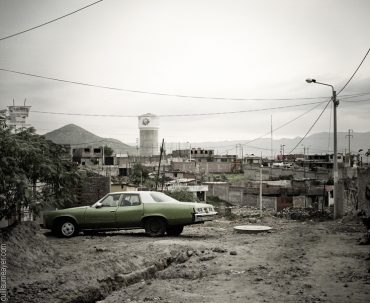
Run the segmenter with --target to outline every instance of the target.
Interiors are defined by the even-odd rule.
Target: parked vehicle
[[[184,226],[193,224],[202,223],[213,219],[216,213],[212,205],[203,203],[181,202],[160,192],[150,191],[134,191],[132,192],[116,192],[108,194],[91,206],[78,207],[52,211],[44,213],[43,220],[43,227],[51,229],[53,233],[63,237],[71,237],[75,235],[80,231],[90,232],[88,231],[144,228],[146,233],[150,236],[162,236],[166,233],[170,236],[177,236],[181,234]]]

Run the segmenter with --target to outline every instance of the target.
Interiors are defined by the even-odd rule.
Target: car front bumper
[[[210,213],[195,213],[194,216],[194,223],[199,223],[207,221],[211,221],[215,219],[215,217],[217,214],[217,212],[212,212]]]

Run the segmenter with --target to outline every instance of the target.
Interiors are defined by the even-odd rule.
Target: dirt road
[[[233,227],[247,222],[219,220],[202,225],[186,227],[180,237],[149,238],[140,231],[126,231],[90,236],[81,235],[71,239],[61,239],[53,237],[44,230],[35,231],[36,240],[30,240],[34,246],[31,251],[23,250],[27,254],[39,256],[21,267],[16,261],[22,256],[21,237],[16,241],[8,240],[8,250],[15,249],[21,251],[12,263],[14,269],[9,281],[11,302],[100,302],[104,303],[133,302],[334,302],[368,302],[370,295],[369,246],[357,244],[364,232],[363,226],[353,221],[346,223],[335,221],[318,222],[308,221],[302,222],[266,217],[261,223],[273,227],[272,232],[257,234],[238,234],[233,231]]]

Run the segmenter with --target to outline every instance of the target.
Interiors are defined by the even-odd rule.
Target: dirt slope
[[[140,231],[127,231],[91,236],[80,236],[70,239],[61,239],[36,231],[32,236],[43,240],[39,245],[41,250],[46,249],[44,257],[39,255],[39,261],[15,268],[14,276],[11,280],[10,290],[11,302],[96,302],[107,303],[130,302],[278,302],[367,302],[370,290],[369,261],[369,246],[358,245],[358,239],[364,234],[364,228],[356,222],[343,223],[338,221],[316,222],[308,221],[302,222],[266,217],[262,223],[270,225],[274,228],[272,232],[252,235],[234,233],[232,226],[247,223],[242,221],[234,222],[220,220],[197,226],[186,227],[183,234],[179,237],[148,238]],[[33,256],[17,257],[19,261],[27,260]]]

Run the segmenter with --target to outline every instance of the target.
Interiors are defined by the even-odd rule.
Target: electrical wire
[[[311,126],[304,136],[299,142],[288,154],[291,154],[296,148],[306,137],[319,120],[326,109],[328,105],[332,100],[330,99],[325,107],[313,124]],[[370,51],[370,48],[369,48],[363,59],[361,61],[359,65],[356,69],[352,75],[346,83],[339,91],[337,94],[338,95],[342,92],[351,81],[354,77],[355,75],[362,65]]]
[[[312,111],[318,107],[318,106],[322,103],[318,104],[309,110],[301,114],[289,121],[272,130],[274,132],[290,124]],[[271,130],[263,135],[260,136],[240,145],[243,147],[247,147],[247,146],[251,147],[249,144],[263,138],[271,133]],[[231,146],[236,146],[234,145],[228,145]],[[229,146],[225,146],[223,147],[227,147]]]
[[[173,94],[156,92],[137,90],[106,86],[87,83],[83,82],[67,80],[58,78],[50,77],[34,74],[22,72],[17,71],[3,68],[0,68],[0,71],[22,75],[32,77],[59,82],[84,86],[89,87],[111,90],[118,91],[122,91],[132,93],[163,96],[168,97],[186,98],[204,100],[213,100],[236,101],[279,101],[302,100],[312,100],[327,99],[327,97],[308,97],[286,98],[239,98],[221,97],[217,97],[195,96],[189,95]]]
[[[16,33],[0,38],[0,42],[1,41],[17,36],[25,33],[36,29],[54,22],[69,16],[74,14],[85,9],[90,7],[103,1],[104,0],[100,0],[83,7],[79,9],[62,16],[51,20],[41,24],[33,27]]]
[[[344,102],[341,98],[341,102],[348,103],[356,103],[369,102],[370,100],[370,99],[362,100],[344,100]]]
[[[342,92],[351,81],[357,72],[358,71],[365,60],[370,51],[370,48],[369,48],[366,53],[362,60],[355,71],[354,72],[347,82],[341,89],[337,94],[338,95]]]
[[[314,107],[303,113],[285,123],[273,129],[273,133],[274,132],[290,124],[307,114],[315,109],[323,103],[321,103],[314,106]],[[249,144],[262,138],[271,133],[269,132],[265,134],[249,141],[245,143],[241,144],[242,146],[247,147],[247,146],[251,147],[253,146],[249,146]],[[207,148],[220,148],[235,147],[235,144],[228,144],[230,145],[214,146],[207,146]],[[232,150],[233,148],[232,149],[228,149],[228,151]],[[262,149],[264,148],[259,148]]]
[[[236,111],[226,112],[202,113],[196,114],[198,113],[188,114],[172,114],[155,115],[158,117],[181,117],[204,116],[223,115],[232,114],[236,114],[252,112],[256,112],[272,110],[300,107],[315,104],[321,104],[325,102],[310,102],[312,103],[307,103],[284,106],[266,108]],[[106,114],[97,114],[75,113],[54,112],[42,111],[37,111],[33,110],[29,112],[43,114],[61,115],[76,116],[99,117],[106,117],[129,118],[136,118],[140,115],[128,115]]]
[[[120,141],[119,140],[115,141],[103,139],[102,140],[90,141],[92,142],[77,143],[75,144],[71,143],[68,145],[73,146],[85,145],[92,144],[102,142],[106,142],[116,144],[126,144]],[[128,149],[132,149],[135,147],[127,145],[129,146],[127,146]]]
[[[329,100],[326,105],[322,111],[316,119],[309,129],[306,133],[296,145],[288,154],[289,155],[298,147],[301,142],[305,139],[312,129],[316,124],[321,117],[324,112],[328,106],[330,104],[331,100]]]

